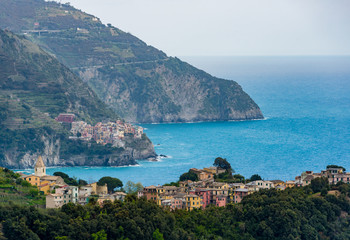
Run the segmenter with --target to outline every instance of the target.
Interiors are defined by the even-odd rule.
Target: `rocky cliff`
[[[100,100],[89,86],[53,57],[25,38],[0,29],[0,166],[12,168],[24,168],[33,167],[39,153],[44,156],[47,166],[76,166],[80,165],[97,166],[116,166],[136,164],[136,159],[143,159],[156,156],[150,140],[145,136],[140,139],[128,138],[124,147],[103,146],[95,143],[88,143],[69,139],[69,125],[61,124],[53,119],[61,112],[75,113],[77,120],[83,120],[92,124],[107,119],[116,120],[118,116]]]
[[[124,148],[113,151],[106,154],[89,154],[85,153],[77,154],[72,154],[68,153],[62,154],[61,149],[61,140],[56,136],[49,136],[41,135],[41,139],[43,143],[43,148],[36,151],[26,150],[28,151],[21,151],[17,148],[9,148],[2,152],[2,158],[0,158],[0,166],[12,169],[24,169],[33,168],[39,155],[41,155],[46,166],[50,167],[55,166],[122,166],[135,165],[137,164],[136,160],[142,160],[152,158],[150,159],[156,158],[157,154],[155,153],[153,145],[149,139],[136,141],[130,139],[129,141],[136,145],[138,147],[132,146],[127,146]]]
[[[24,33],[33,41],[37,43],[48,52],[54,55],[62,62],[84,79],[100,98],[122,117],[129,121],[138,122],[178,122],[201,121],[262,119],[263,116],[258,106],[242,89],[236,82],[216,78],[176,58],[171,58],[161,51],[144,43],[139,39],[110,25],[106,26],[102,24],[98,18],[78,10],[67,4],[61,4],[39,0],[2,0],[0,7],[0,27],[7,28],[19,33]]]

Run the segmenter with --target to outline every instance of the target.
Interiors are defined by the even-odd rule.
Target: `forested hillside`
[[[75,205],[70,203],[59,209],[52,209],[46,210],[20,206],[12,203],[0,206],[0,239],[83,239],[174,239],[268,239],[303,239],[307,240],[324,239],[350,239],[349,215],[350,211],[349,197],[350,193],[350,184],[339,184],[333,187],[333,191],[326,194],[317,193],[316,186],[288,189],[284,191],[272,190],[262,190],[245,197],[240,204],[230,204],[225,207],[218,207],[212,206],[203,210],[186,211],[182,210],[171,211],[158,207],[156,203],[137,198],[133,195],[127,195],[125,202],[105,202],[102,208],[92,200],[87,206]],[[334,192],[339,193],[335,197]]]

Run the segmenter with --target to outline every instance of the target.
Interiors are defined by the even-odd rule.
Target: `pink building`
[[[177,209],[181,209],[183,208],[184,200],[183,198],[179,198],[175,197],[176,198],[171,199],[171,209],[173,210]]]
[[[218,195],[217,197],[216,195],[216,206],[221,207],[225,207],[227,202],[227,196],[222,195]]]
[[[234,203],[240,203],[242,201],[243,197],[247,196],[249,193],[248,189],[237,188],[239,189],[235,189],[234,192]]]
[[[58,114],[60,115],[56,118],[54,119],[58,122],[68,123],[72,123],[74,121],[75,117],[75,115],[73,114]]]
[[[212,191],[209,189],[204,189],[196,188],[195,190],[191,190],[190,193],[198,196],[201,198],[201,202],[202,208],[206,208],[212,201]]]

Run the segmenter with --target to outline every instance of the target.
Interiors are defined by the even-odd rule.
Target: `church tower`
[[[41,177],[46,175],[46,168],[44,164],[41,156],[39,156],[35,166],[35,176],[37,176]]]

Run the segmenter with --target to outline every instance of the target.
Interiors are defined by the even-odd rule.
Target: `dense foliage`
[[[103,177],[96,183],[100,186],[105,186],[103,185],[107,184],[108,192],[114,192],[115,189],[123,187],[123,184],[121,180],[120,179],[107,176],[105,177]]]
[[[189,172],[182,174],[179,178],[180,181],[187,181],[185,180],[197,181],[198,179],[198,178],[197,174],[191,171],[187,171]]]
[[[217,157],[214,162],[213,166],[221,168],[226,170],[230,170],[234,172],[232,169],[232,168],[230,164],[226,159],[219,157]]]
[[[136,194],[140,191],[142,191],[144,187],[143,186],[141,182],[133,183],[135,182],[129,181],[125,184],[124,189],[124,191],[129,194]]]
[[[160,208],[154,203],[128,195],[124,203],[117,201],[113,203],[107,201],[103,207],[91,204],[84,206],[70,204],[64,205],[60,210],[40,210],[33,208],[12,205],[8,207],[0,207],[0,219],[5,237],[13,239],[94,239],[99,236],[109,239],[166,239],[316,239],[350,239],[349,217],[350,205],[347,198],[350,193],[350,186],[345,184],[333,187],[341,190],[341,195],[337,197],[329,194],[324,197],[314,194],[310,187],[288,189],[284,191],[270,190],[259,191],[245,198],[241,204],[230,204],[226,207],[221,208],[212,206],[204,210],[195,210],[190,212],[179,210],[173,212]]]
[[[33,205],[37,206],[39,205],[44,206],[45,202],[45,198],[41,194],[36,186],[33,186],[25,180],[21,179],[19,174],[5,168],[3,169],[0,168],[0,205],[8,205],[9,202],[15,203],[19,205]]]
[[[61,172],[56,172],[52,175],[57,176],[59,176],[63,178],[64,182],[69,185],[76,186],[80,186],[87,185],[87,182],[85,180],[81,179],[77,179],[74,177],[69,177],[69,175],[65,173]]]
[[[327,169],[332,168],[339,168],[343,169],[344,173],[346,170],[344,167],[337,165],[327,165],[326,169],[327,167]]]
[[[253,181],[262,180],[261,176],[257,174],[253,174],[250,178],[250,181]]]
[[[190,212],[183,210],[170,211],[157,206],[155,202],[148,201],[142,198],[137,200],[136,195],[127,195],[125,202],[115,201],[114,203],[106,201],[102,207],[91,201],[87,206],[75,205],[70,203],[59,209],[38,209],[27,205],[38,206],[44,197],[38,195],[37,189],[19,178],[19,175],[7,169],[0,169],[0,239],[18,240],[25,239],[149,239],[270,239],[350,239],[350,201],[350,184],[340,183],[330,186],[324,180],[314,181],[307,187],[287,189],[283,191],[273,189],[256,192],[244,198],[241,204],[229,204],[225,207],[210,206],[204,210],[195,210]],[[319,189],[331,189],[323,196],[319,193]],[[127,187],[138,185],[136,184],[126,183]]]

